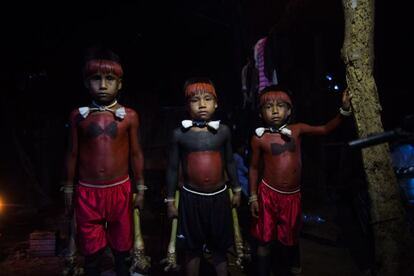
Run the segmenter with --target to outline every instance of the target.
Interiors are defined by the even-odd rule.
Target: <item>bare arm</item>
[[[175,192],[178,184],[179,164],[179,159],[178,136],[178,132],[174,131],[170,142],[169,157],[166,173],[167,204],[168,210],[168,217],[172,218],[178,216],[177,208],[175,206]]]
[[[133,110],[129,110],[128,117],[130,121],[129,137],[130,147],[130,155],[131,165],[132,171],[134,175],[135,183],[138,193],[138,195],[136,196],[134,205],[140,209],[144,208],[143,207],[144,201],[144,192],[146,188],[144,184],[143,170],[144,168],[144,159],[142,151],[139,140],[139,118],[137,113]]]
[[[179,162],[178,136],[178,134],[175,130],[171,138],[169,152],[169,157],[166,174],[167,194],[167,198],[172,199],[175,197],[175,193],[178,182]]]
[[[77,118],[79,118],[79,112],[76,110],[71,113],[69,120],[69,134],[67,147],[65,156],[63,178],[63,186],[65,197],[65,201],[66,211],[69,215],[72,211],[72,201],[74,185],[74,181],[76,172],[76,166],[78,155],[78,133]]]
[[[254,136],[253,136],[251,140],[251,144],[252,154],[249,169],[249,179],[250,197],[249,202],[251,205],[251,210],[252,216],[257,218],[258,216],[257,192],[258,179],[259,175],[258,171],[261,153],[259,142],[260,142],[258,137]]]
[[[342,121],[342,116],[338,113],[334,118],[324,125],[314,126],[302,123],[298,124],[300,126],[299,129],[301,134],[318,135],[326,135],[328,134],[336,128],[337,128]]]
[[[139,140],[139,119],[138,115],[134,110],[130,114],[130,128],[129,135],[130,147],[130,151],[131,165],[137,187],[139,192],[143,191],[139,185],[144,185],[143,168],[144,170],[144,159],[142,151]]]
[[[258,172],[260,157],[261,153],[260,152],[259,142],[259,138],[255,136],[253,136],[251,140],[251,144],[252,154],[249,169],[249,182],[250,194],[253,195],[257,195],[257,186],[259,173]]]
[[[224,151],[224,157],[226,164],[226,171],[232,186],[232,189],[234,193],[232,200],[232,204],[237,207],[240,205],[241,193],[241,188],[238,177],[237,172],[236,165],[234,160],[233,155],[231,144],[231,134],[229,128],[226,127],[225,130],[227,133],[226,137],[226,141]]]
[[[342,104],[341,109],[339,114],[338,114],[326,124],[325,125],[317,126],[312,126],[305,124],[300,124],[300,129],[301,133],[315,135],[325,135],[329,133],[333,130],[338,127],[338,126],[342,121],[344,116],[349,116],[350,114],[351,107],[350,102],[351,96],[347,88],[343,93],[342,96]]]

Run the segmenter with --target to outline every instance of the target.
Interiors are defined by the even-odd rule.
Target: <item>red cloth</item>
[[[301,217],[301,195],[300,191],[292,194],[282,194],[268,187],[263,182],[259,184],[258,192],[259,214],[258,219],[254,219],[251,231],[253,236],[260,241],[267,242],[278,239],[282,244],[290,246],[298,244],[300,230],[302,222]]]
[[[127,251],[132,247],[133,239],[132,210],[132,202],[131,185],[130,180],[125,177],[111,181],[115,183],[123,179],[127,180],[123,183],[113,187],[103,188],[97,188],[87,187],[80,185],[77,186],[75,201],[75,210],[77,227],[78,245],[84,255],[90,255],[107,246],[108,242],[111,248],[118,251]],[[112,183],[104,182],[106,183],[89,183],[95,185],[107,185]]]

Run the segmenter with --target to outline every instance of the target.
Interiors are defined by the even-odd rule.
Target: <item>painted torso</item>
[[[223,171],[224,167],[223,165],[224,161],[223,158],[224,146],[227,138],[227,127],[220,126],[217,132],[205,131],[184,130],[180,129],[176,130],[178,144],[183,174],[184,184],[197,190],[209,192],[216,189],[224,184]]]
[[[230,143],[230,132],[227,126],[222,125],[216,130],[202,130],[195,128],[186,129],[180,128],[175,129],[173,133],[173,144],[171,148],[169,167],[167,171],[167,181],[170,191],[173,190],[177,180],[176,167],[180,163],[182,170],[183,184],[188,187],[201,192],[210,192],[215,191],[225,184],[224,171],[228,169],[229,176],[238,186],[237,176],[235,176],[235,172]]]
[[[266,183],[275,188],[282,191],[289,192],[298,189],[300,185],[302,164],[301,159],[301,135],[325,135],[329,133],[339,125],[342,120],[341,116],[337,115],[326,124],[318,126],[313,126],[302,123],[293,124],[286,127],[291,131],[291,137],[277,133],[273,133],[265,132],[262,137],[253,136],[251,145],[253,153],[253,157],[251,163],[251,168],[257,168],[259,164],[259,160],[263,160],[263,178]],[[256,169],[254,173],[249,173],[250,186],[251,184],[254,192],[255,190],[255,184],[259,181]]]
[[[77,116],[78,141],[79,149],[79,179],[86,180],[102,180],[113,179],[120,176],[128,174],[129,146],[129,125],[127,115],[124,120],[117,120],[111,112],[95,112],[90,114],[87,118]]]
[[[264,164],[263,179],[270,185],[283,191],[291,191],[299,187],[301,171],[301,160],[300,133],[297,125],[293,125],[288,127],[292,132],[292,136],[290,137],[285,136],[278,133],[265,133],[261,138],[257,139],[258,145],[263,155]]]

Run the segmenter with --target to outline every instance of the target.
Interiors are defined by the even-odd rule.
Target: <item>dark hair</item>
[[[83,76],[85,79],[97,72],[110,73],[114,74],[120,78],[122,78],[123,74],[123,70],[121,65],[119,56],[110,50],[105,48],[94,47],[87,49],[85,54],[85,58],[83,70]]]

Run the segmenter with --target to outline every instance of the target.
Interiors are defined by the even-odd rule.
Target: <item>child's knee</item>
[[[260,256],[266,256],[270,254],[270,252],[271,242],[258,242],[257,249],[257,255]]]
[[[227,256],[225,251],[217,251],[213,252],[213,262],[215,265],[225,262],[227,262]]]

